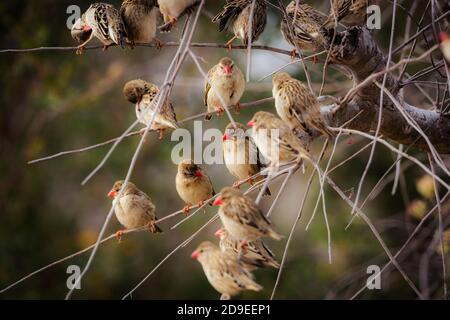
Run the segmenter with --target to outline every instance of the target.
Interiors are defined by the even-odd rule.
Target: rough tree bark
[[[369,30],[365,28],[355,27],[336,35],[331,54],[332,63],[342,65],[350,71],[357,85],[373,74],[386,70],[387,57],[380,49]],[[372,81],[369,85],[362,87],[348,103],[339,107],[334,106],[324,106],[321,111],[331,127],[339,127],[353,118],[360,112],[362,113],[346,127],[366,132],[375,130],[377,126],[380,101],[380,88]],[[450,153],[450,117],[433,110],[425,110],[409,104],[399,96],[399,81],[393,74],[389,72],[386,83],[386,89],[393,94],[405,110],[417,123],[428,136],[431,142],[439,153]],[[415,146],[424,150],[428,149],[427,143],[414,128],[410,126],[392,102],[390,98],[385,94],[383,99],[382,120],[380,133],[385,137],[405,145],[409,145],[415,142]],[[383,75],[375,81],[382,83]]]

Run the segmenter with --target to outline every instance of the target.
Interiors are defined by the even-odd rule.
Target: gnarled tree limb
[[[332,63],[344,66],[352,73],[356,86],[375,73],[383,72],[386,68],[387,59],[368,30],[364,28],[354,27],[337,35],[332,50]],[[347,127],[366,132],[376,129],[380,99],[380,90],[373,81],[367,85],[361,87],[347,103],[338,107],[328,106],[323,107],[322,111],[330,126],[339,127],[360,113]],[[431,142],[439,153],[450,153],[450,117],[433,110],[422,109],[406,102],[397,94],[400,88],[398,79],[389,72],[386,83],[386,89],[390,91],[401,104],[406,111],[428,135]],[[390,99],[384,99],[383,113],[382,117],[381,130],[382,135],[401,144],[408,145],[414,142],[417,147],[427,150],[428,146],[426,142],[415,129],[410,126],[405,119],[398,111]],[[375,80],[381,83],[382,75]]]

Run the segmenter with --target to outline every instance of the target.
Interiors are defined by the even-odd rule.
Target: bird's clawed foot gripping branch
[[[76,50],[79,55],[85,50],[102,48],[84,46],[95,36],[105,48],[113,46],[177,47],[161,86],[139,79],[128,82],[124,88],[125,98],[134,105],[137,119],[120,137],[86,148],[64,152],[32,161],[36,163],[68,154],[83,152],[109,144],[114,144],[99,166],[86,178],[85,183],[102,167],[119,143],[128,137],[141,135],[140,141],[124,179],[115,183],[108,195],[114,200],[95,244],[38,270],[0,291],[2,293],[38,273],[83,253],[92,251],[78,283],[89,269],[100,245],[116,237],[120,240],[129,233],[148,230],[154,234],[162,232],[161,223],[180,216],[184,218],[165,232],[170,232],[210,205],[218,206],[218,213],[166,256],[145,278],[122,298],[127,298],[175,253],[185,247],[211,224],[220,219],[222,225],[216,233],[220,240],[219,246],[209,242],[202,242],[190,257],[200,262],[212,286],[225,298],[229,298],[244,290],[259,291],[263,289],[254,279],[252,270],[259,267],[280,268],[271,298],[275,295],[293,234],[302,215],[312,182],[316,174],[320,186],[311,222],[318,207],[322,206],[328,237],[328,258],[332,264],[331,229],[328,222],[324,187],[330,186],[348,206],[353,218],[359,217],[366,223],[388,257],[384,270],[392,264],[419,298],[424,297],[396,259],[410,240],[393,255],[369,218],[362,210],[371,193],[363,202],[359,201],[362,185],[377,143],[384,146],[401,158],[408,159],[432,177],[434,182],[448,190],[424,220],[446,199],[450,189],[448,182],[450,173],[441,154],[450,153],[450,121],[442,105],[432,109],[408,104],[402,93],[403,80],[397,73],[409,64],[423,61],[441,49],[444,55],[441,71],[447,69],[450,41],[441,34],[441,43],[430,44],[420,56],[403,57],[394,63],[394,53],[405,51],[410,43],[432,28],[443,27],[450,8],[426,27],[394,50],[392,41],[397,13],[397,0],[387,10],[392,14],[391,39],[388,53],[383,52],[375,39],[376,31],[367,29],[362,22],[341,25],[347,18],[358,17],[367,10],[367,0],[332,0],[334,8],[328,16],[299,0],[295,0],[284,6],[281,1],[247,0],[228,0],[220,13],[213,18],[220,31],[230,30],[235,36],[227,43],[192,43],[202,11],[208,0],[152,1],[124,0],[120,12],[111,5],[101,3],[93,4],[74,25],[72,36],[81,45],[74,48],[7,49],[0,52],[30,52],[42,50]],[[202,167],[189,159],[179,163],[176,179],[176,190],[185,204],[184,208],[158,219],[152,199],[129,180],[149,131],[158,131],[161,139],[164,129],[175,130],[191,120],[211,119],[214,113],[228,117],[230,122],[223,140],[226,167],[237,180],[232,187],[226,187],[216,194],[213,181]],[[266,237],[281,241],[285,238],[275,230],[269,219],[290,179],[304,166],[313,168],[297,215],[287,240],[280,264],[262,240]],[[265,50],[294,59],[285,66],[295,64],[307,79],[306,85],[285,72],[273,72],[273,97],[241,104],[250,73],[252,50]],[[331,163],[342,134],[358,135],[371,141],[362,150],[372,146],[372,152],[353,201],[330,177],[330,173],[356,156],[359,152],[332,168]],[[205,81],[204,103],[206,111],[182,120],[177,120],[170,97],[176,77],[187,59],[191,59]],[[243,74],[233,59],[224,57],[206,73],[193,48],[214,48],[218,50],[247,50],[247,74]],[[324,99],[334,101],[331,105],[320,104],[328,66],[353,79],[353,85],[343,96]],[[254,44],[266,28],[268,8],[281,18],[281,33],[293,49],[289,50]],[[182,16],[187,16],[179,42],[162,43],[156,36],[156,13],[158,9],[163,15],[165,24],[159,29],[168,32],[183,24]],[[235,145],[256,148],[269,163],[265,165],[259,160],[250,164],[248,154],[244,153],[245,163],[229,162],[235,155]],[[263,104],[274,106],[272,112],[257,111],[246,126],[234,120],[231,109],[255,108]],[[309,68],[318,68],[319,55],[324,68],[320,94],[314,93]],[[428,153],[431,168],[406,152],[413,145]],[[113,214],[126,229],[105,237],[105,231]],[[309,145],[317,138],[324,136],[325,142],[320,153],[313,154]],[[269,210],[264,213],[260,207],[263,195],[275,197]],[[281,177],[285,177],[278,192],[272,195],[268,186]],[[264,144],[273,137],[270,130],[276,131],[277,152]],[[329,146],[333,148],[323,170],[321,164]],[[350,10],[336,18],[332,12],[341,12],[339,4]],[[408,146],[407,150],[395,147],[389,141]],[[240,135],[237,131],[251,128],[249,135]],[[138,123],[144,124],[144,129],[132,131]],[[240,191],[238,187],[248,182],[248,190]],[[435,173],[433,163],[442,173],[442,177]],[[244,45],[232,45],[239,38]],[[70,298],[73,292],[72,287],[65,298]],[[256,200],[249,196],[256,192]],[[411,236],[419,231],[421,223]]]

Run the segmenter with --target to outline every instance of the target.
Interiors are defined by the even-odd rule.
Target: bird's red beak
[[[223,142],[229,140],[231,140],[230,136],[225,133],[223,136]]]
[[[111,190],[108,194],[107,196],[110,198],[113,198],[113,200],[116,196],[116,192],[113,190]]]
[[[442,32],[439,34],[439,38],[441,43],[446,41],[449,40],[449,36],[444,32]]]
[[[201,171],[199,170],[197,170],[194,175],[196,176],[194,177],[203,177],[203,175]]]
[[[246,124],[250,127],[252,127],[256,124],[255,123],[254,121],[250,121]]]
[[[195,251],[191,254],[191,258],[195,260],[197,260],[200,256],[200,252],[197,250]]]
[[[89,26],[84,26],[83,30],[86,32],[88,32],[92,30],[93,29]]]
[[[232,73],[232,69],[231,66],[225,65],[227,66],[223,66],[223,70],[225,74],[230,74]]]
[[[223,230],[222,229],[218,229],[214,234],[214,236],[215,236],[220,238],[223,234]]]
[[[214,206],[219,206],[223,205],[223,201],[222,201],[221,197],[219,197],[215,199],[213,203]]]

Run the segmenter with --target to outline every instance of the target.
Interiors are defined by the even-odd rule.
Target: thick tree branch
[[[338,34],[333,47],[332,58],[333,63],[344,66],[350,70],[353,76],[356,87],[373,74],[382,73],[386,68],[387,58],[378,46],[369,31],[364,28],[355,27]],[[359,116],[349,124],[349,128],[367,132],[374,130],[377,124],[380,90],[374,82],[382,80],[382,74],[368,85],[361,86],[349,102],[337,108],[323,107],[324,116],[332,127],[338,127],[361,112]],[[412,105],[404,101],[398,94],[399,88],[399,82],[392,73],[389,73],[386,83],[386,89],[390,91],[402,105],[406,112],[415,120],[422,130],[426,132],[431,142],[440,153],[450,153],[450,118],[434,110],[427,110]],[[401,144],[409,145],[418,139],[416,145],[422,149],[428,149],[426,141],[420,137],[419,133],[411,127],[405,119],[398,111],[390,99],[384,99],[383,114],[381,126],[381,134],[387,138],[391,139]]]

